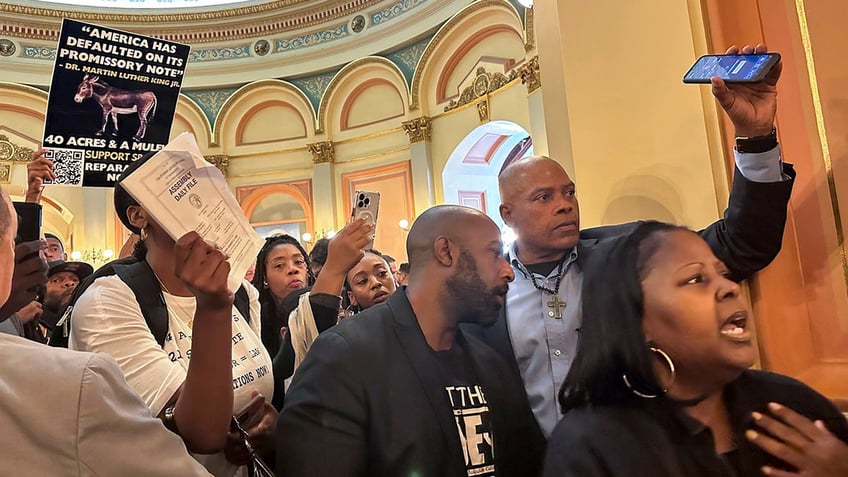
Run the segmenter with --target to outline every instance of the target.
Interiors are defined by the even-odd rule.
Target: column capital
[[[322,142],[308,144],[307,147],[312,156],[313,165],[325,164],[326,163],[333,164],[335,160],[335,153],[333,141],[324,141]]]
[[[409,143],[416,143],[425,141],[431,137],[432,125],[432,119],[426,116],[422,116],[402,123],[402,127],[409,138]]]
[[[522,83],[526,85],[529,94],[532,93],[541,87],[541,78],[540,73],[539,56],[534,56],[518,68],[518,76],[520,76]]]
[[[210,155],[204,156],[207,162],[211,163],[220,170],[225,177],[228,177],[229,156],[221,154],[219,155]]]

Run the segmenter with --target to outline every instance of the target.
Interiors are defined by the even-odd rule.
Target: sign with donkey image
[[[64,19],[58,45],[47,106],[43,145],[49,151],[47,157],[53,160],[57,177],[53,184],[112,187],[129,163],[152,151],[158,151],[168,142],[172,123],[190,50],[189,46],[159,39],[68,19]]]

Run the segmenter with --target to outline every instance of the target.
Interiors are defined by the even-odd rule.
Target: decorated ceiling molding
[[[329,133],[335,138],[362,134],[376,125],[415,110],[424,102],[424,112],[438,113],[474,75],[478,66],[490,71],[507,70],[524,60],[519,53],[533,46],[525,40],[532,29],[532,12],[522,9],[515,0],[253,0],[218,7],[146,11],[66,6],[48,2],[9,0],[0,3],[0,53],[4,66],[4,88],[23,89],[39,98],[37,111],[43,109],[62,16],[66,16],[191,44],[192,52],[177,110],[177,127],[193,130],[198,139],[212,147],[250,147],[257,142],[295,140]],[[239,135],[248,120],[261,121],[267,107],[274,107],[297,124],[279,134],[256,138]],[[399,101],[369,115],[356,100],[375,95],[378,88]],[[320,33],[341,28],[346,37],[336,42],[331,34]],[[286,44],[286,38],[304,39]],[[493,42],[509,48],[492,47]],[[360,28],[359,16],[366,21]]]
[[[192,48],[184,82],[185,87],[191,89],[242,85],[248,82],[270,78],[292,78],[309,76],[322,71],[335,70],[361,57],[388,52],[395,52],[432,35],[435,30],[473,0],[289,0],[241,2],[230,6],[216,6],[207,8],[139,10],[83,7],[28,0],[8,0],[0,3],[0,54],[5,55],[6,81],[45,87],[49,80],[62,18],[66,17],[189,44]]]

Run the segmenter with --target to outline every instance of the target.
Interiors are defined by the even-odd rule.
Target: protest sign
[[[43,144],[54,163],[58,184],[111,187],[128,164],[150,151],[157,151],[167,144],[190,48],[186,45],[72,20],[65,19],[62,26],[47,106]]]

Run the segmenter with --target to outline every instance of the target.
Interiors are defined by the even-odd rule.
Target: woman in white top
[[[260,315],[257,291],[245,281],[250,303],[250,317],[243,316],[233,305],[234,293],[226,288],[230,268],[222,251],[192,231],[175,242],[159,225],[153,217],[120,186],[120,182],[143,162],[144,157],[125,170],[115,188],[115,205],[118,216],[126,227],[142,237],[133,254],[149,266],[159,283],[168,313],[168,332],[161,347],[151,333],[132,290],[116,275],[98,278],[80,297],[73,308],[69,346],[73,349],[108,353],[117,361],[130,385],[141,395],[153,414],[163,419],[167,427],[181,436],[186,446],[211,473],[217,476],[245,475],[248,455],[238,434],[231,429],[232,416],[243,416],[252,445],[261,455],[265,450],[272,455],[276,412],[263,398],[273,396],[274,385],[271,361],[260,340]]]

